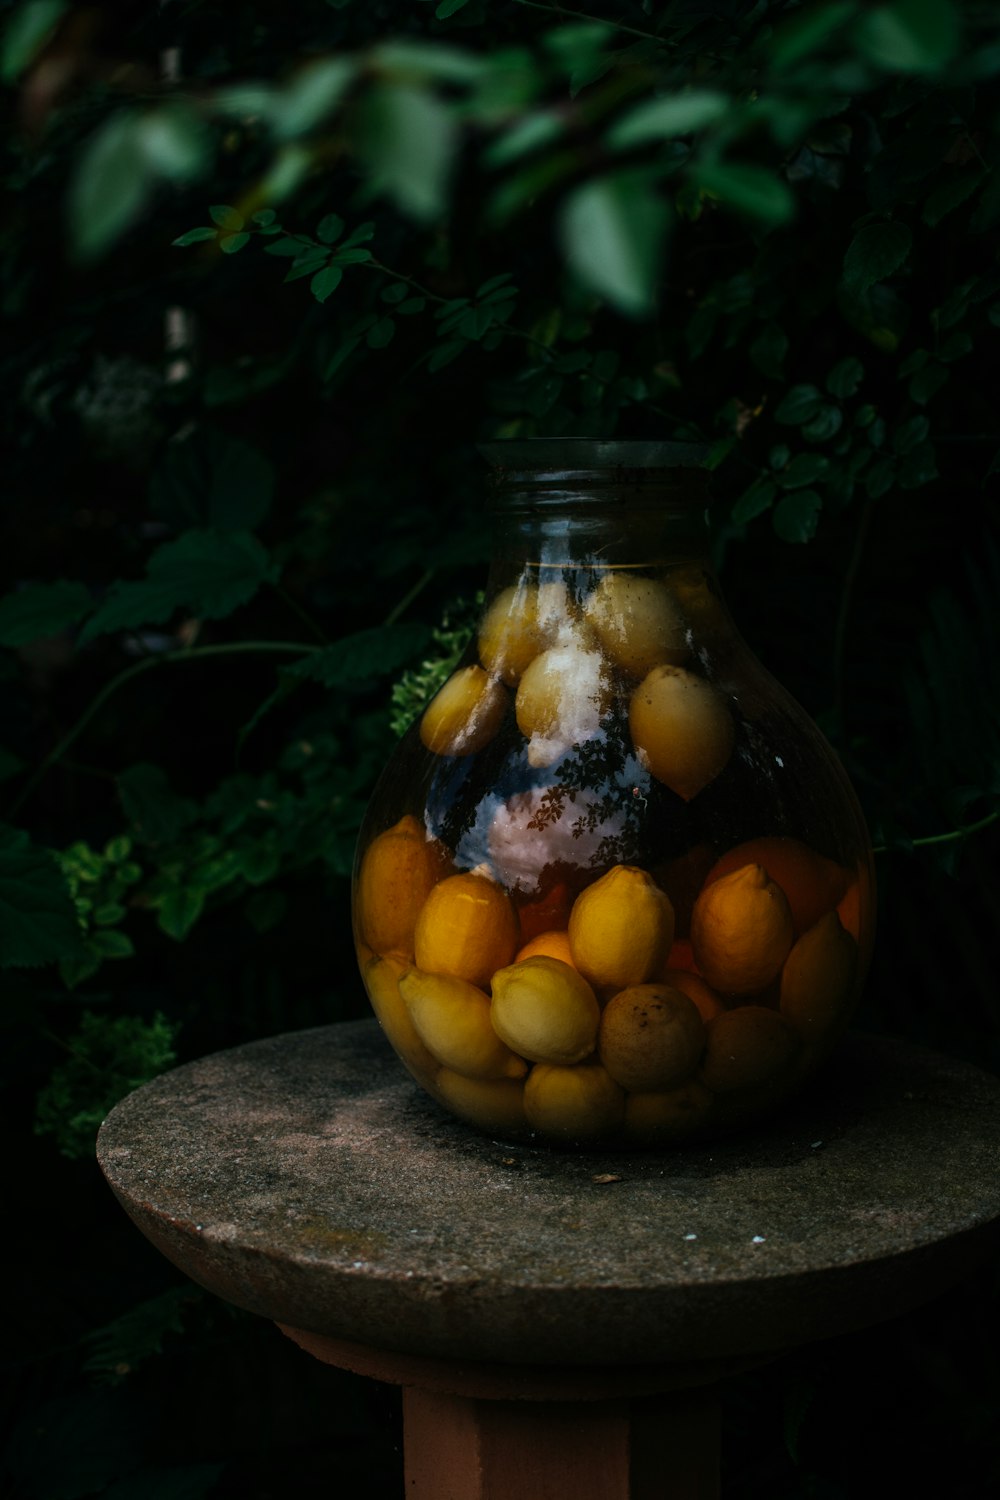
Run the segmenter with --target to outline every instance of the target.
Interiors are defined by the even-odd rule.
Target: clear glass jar
[[[656,1146],[720,1133],[764,1115],[793,1093],[831,1051],[855,1007],[870,953],[873,925],[872,853],[862,814],[840,764],[813,722],[747,650],[726,609],[709,559],[703,450],[689,445],[564,439],[490,443],[495,549],[479,631],[453,674],[400,743],[374,793],[358,840],[353,917],[360,967],[373,1008],[392,1045],[418,1082],[454,1114],[491,1135],[578,1147]]]

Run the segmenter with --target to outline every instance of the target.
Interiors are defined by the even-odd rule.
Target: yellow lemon
[[[362,976],[373,1009],[382,1029],[399,1057],[412,1072],[426,1079],[434,1076],[438,1069],[438,1063],[425,1046],[414,1025],[399,989],[399,981],[408,968],[408,963],[399,959],[375,957],[366,964]]]
[[[598,1041],[600,1060],[612,1078],[630,1093],[647,1093],[667,1090],[681,1083],[695,1070],[705,1046],[705,1028],[696,1005],[685,993],[662,984],[642,984],[627,988],[613,997],[602,1013]]]
[[[500,727],[509,702],[509,696],[502,683],[491,677],[478,665],[470,665],[455,671],[432,700],[423,714],[420,725],[420,737],[426,748],[439,755],[462,756],[476,753],[493,739]]]
[[[527,1072],[527,1065],[503,1044],[491,1024],[489,997],[472,984],[452,976],[426,973],[410,968],[399,980],[399,990],[405,1002],[415,1029],[429,1051],[444,1066],[469,1078],[482,1079],[520,1078]]]
[[[732,628],[714,578],[701,565],[691,564],[670,571],[668,585],[684,620],[689,621],[696,639],[706,640],[723,633],[731,638]]]
[[[362,858],[356,891],[356,916],[361,940],[378,955],[393,952],[412,956],[414,929],[417,917],[429,893],[444,872],[447,856],[440,845],[428,839],[422,825],[409,814],[372,841]]]
[[[494,972],[511,961],[518,945],[519,933],[517,918],[509,898],[503,888],[482,876],[465,873],[449,877],[435,886],[421,908],[414,929],[415,966],[426,973],[449,974],[486,989]]]
[[[650,980],[662,966],[673,941],[674,913],[668,898],[645,871],[633,866],[617,865],[581,892],[574,903],[569,922],[570,946],[577,969],[597,988],[621,989]]]
[[[702,977],[688,970],[667,968],[660,977],[662,982],[684,993],[695,1005],[704,1023],[711,1021],[725,1008],[719,998]]]
[[[549,648],[537,656],[523,674],[516,696],[515,710],[518,726],[528,741],[528,761],[534,767],[549,766],[574,746],[591,738],[596,734],[612,700],[612,688],[605,661],[600,652],[571,643]]]
[[[579,1061],[594,1051],[601,1011],[591,987],[575,968],[555,958],[536,955],[500,970],[493,977],[492,1023],[497,1035],[521,1056],[537,1062],[571,1064]]]
[[[609,572],[588,597],[584,609],[584,617],[608,657],[632,677],[642,678],[655,666],[668,662],[679,663],[687,654],[684,621],[667,587],[658,580],[626,572]]]
[[[629,1138],[641,1144],[650,1144],[685,1139],[707,1123],[713,1110],[715,1100],[711,1092],[699,1080],[691,1079],[679,1087],[668,1091],[630,1094],[626,1099],[625,1112],[625,1132]]]
[[[754,839],[732,848],[716,861],[705,877],[706,886],[734,870],[750,864],[759,865],[782,890],[787,898],[796,932],[801,933],[815,925],[824,914],[834,908],[846,893],[849,876],[842,867],[796,839],[784,836],[769,836]]]
[[[836,912],[829,912],[819,922],[796,941],[785,962],[780,981],[780,1008],[802,1038],[810,1041],[817,1040],[846,1024],[854,995],[859,950],[856,941],[842,926]]]
[[[501,591],[490,603],[479,628],[478,645],[480,660],[490,675],[501,678],[509,687],[516,687],[523,673],[539,653],[556,642],[561,628],[565,632],[571,630],[568,592],[562,580],[540,584],[523,577],[517,583]]]
[[[523,1133],[528,1127],[524,1106],[524,1089],[521,1082],[509,1080],[491,1081],[472,1079],[444,1067],[438,1073],[434,1081],[435,1091],[445,1105],[466,1121],[490,1133]]]
[[[555,958],[575,968],[573,961],[567,932],[562,929],[541,933],[523,946],[517,953],[515,962],[520,962],[525,959],[540,956]]]
[[[724,1012],[710,1024],[702,1075],[703,1082],[714,1093],[754,1088],[779,1081],[787,1071],[796,1051],[796,1041],[787,1021],[775,1011],[764,1007],[749,1005]]]
[[[760,865],[749,864],[705,887],[692,909],[691,940],[699,970],[711,986],[724,992],[742,994],[760,991],[777,975],[790,949],[794,934],[792,918],[785,895]]]
[[[629,714],[631,735],[640,761],[656,778],[686,800],[691,800],[724,769],[732,753],[735,739],[733,721],[723,696],[707,681],[675,665],[661,665],[651,670],[632,694]]]
[[[525,1111],[530,1125],[544,1135],[563,1142],[593,1142],[620,1132],[624,1117],[625,1095],[600,1064],[585,1062],[574,1067],[539,1064],[532,1069],[524,1088]]]

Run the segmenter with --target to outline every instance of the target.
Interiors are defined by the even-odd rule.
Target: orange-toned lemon
[[[469,872],[448,877],[431,890],[418,915],[414,931],[414,951],[416,966],[426,973],[449,974],[485,989],[495,971],[510,963],[517,949],[519,937],[517,918],[509,898],[503,889],[485,877]]]
[[[357,923],[362,941],[375,953],[382,954],[393,952],[412,956],[414,929],[417,917],[429,893],[444,872],[447,858],[441,845],[428,839],[422,826],[414,817],[408,815],[372,841],[362,858],[356,894]]]
[[[692,1000],[679,990],[663,984],[643,984],[629,987],[614,996],[602,1012],[598,1042],[599,1058],[613,1080],[632,1093],[660,1092],[677,1086],[694,1072],[705,1046],[705,1028],[698,1010]]]
[[[500,727],[509,702],[509,695],[501,682],[491,677],[478,664],[457,669],[442,687],[425,710],[420,725],[420,737],[426,748],[439,755],[464,756],[478,752],[494,738]]]
[[[531,957],[544,956],[554,958],[574,967],[568,934],[565,930],[554,930],[540,934],[522,947],[516,955],[516,963]]]
[[[791,950],[782,971],[780,987],[780,1008],[801,1037],[810,1041],[817,1040],[845,1025],[853,1002],[858,961],[858,948],[855,940],[842,926],[836,912],[828,912],[815,926],[798,938]]]
[[[375,1014],[385,1034],[402,1061],[416,1074],[426,1079],[433,1078],[438,1069],[438,1062],[427,1049],[415,1028],[399,989],[399,982],[408,967],[408,962],[397,959],[375,957],[365,966],[362,977]]]
[[[572,903],[570,892],[565,883],[558,882],[531,899],[523,899],[515,895],[522,939],[527,943],[541,935],[567,926]]]
[[[764,1007],[749,1005],[724,1012],[708,1026],[708,1039],[701,1079],[712,1092],[721,1093],[759,1087],[781,1081],[787,1073],[798,1048],[790,1025],[778,1012]]]
[[[844,896],[849,879],[847,870],[795,838],[783,836],[768,836],[754,839],[730,849],[712,867],[705,878],[706,886],[735,870],[750,864],[760,865],[782,890],[787,898],[796,932],[800,933],[809,929],[827,912],[833,909]]]
[[[509,1080],[489,1081],[468,1078],[447,1068],[441,1068],[434,1081],[434,1088],[444,1104],[469,1123],[491,1133],[523,1132],[528,1128],[524,1106],[524,1090],[522,1082]]]
[[[720,999],[701,976],[687,970],[668,968],[660,977],[662,982],[684,993],[695,1005],[704,1023],[711,1021],[725,1008]]]
[[[669,1091],[631,1094],[626,1098],[625,1115],[625,1131],[627,1136],[639,1143],[651,1144],[685,1139],[707,1123],[714,1109],[715,1097],[698,1079],[691,1079],[679,1087]]]
[[[536,955],[500,970],[493,977],[492,1024],[499,1037],[519,1055],[537,1062],[571,1064],[580,1061],[594,1050],[601,1011],[590,985],[573,967],[555,958]]]
[[[612,701],[612,687],[605,661],[600,652],[571,643],[552,647],[538,655],[524,672],[517,692],[515,709],[518,726],[528,740],[528,761],[534,767],[549,766],[574,746],[594,737]]]
[[[635,866],[617,865],[581,892],[573,905],[568,930],[573,960],[579,970],[596,988],[618,990],[650,980],[663,965],[673,940],[674,918],[670,901],[647,872]]]
[[[624,1120],[625,1094],[597,1062],[585,1062],[573,1067],[538,1064],[531,1070],[524,1088],[525,1109],[530,1125],[544,1135],[560,1141],[592,1142],[619,1132]]]
[[[691,941],[699,970],[711,986],[726,993],[745,994],[760,991],[776,977],[791,947],[794,934],[791,914],[785,896],[760,865],[749,864],[705,887],[695,904],[691,922]]]
[[[705,680],[675,665],[655,666],[631,695],[629,716],[632,739],[641,762],[656,778],[686,800],[691,800],[723,770],[731,757],[735,738],[733,720],[723,696]]]
[[[606,655],[632,677],[641,678],[658,664],[682,661],[687,654],[684,622],[670,593],[661,581],[632,573],[609,572],[589,596],[584,607],[584,619],[593,631]]]
[[[697,965],[694,955],[693,948],[689,939],[675,937],[667,958],[667,968],[672,969],[683,970],[693,973],[697,973]]]
[[[469,1078],[480,1079],[521,1078],[527,1071],[527,1064],[502,1043],[491,1025],[489,997],[474,985],[449,975],[430,974],[411,968],[399,979],[399,990],[405,1002],[415,1029],[429,1051],[444,1066]]]

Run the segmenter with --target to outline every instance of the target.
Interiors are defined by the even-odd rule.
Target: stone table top
[[[236,1305],[290,1326],[379,1348],[432,1357],[545,1365],[633,1365],[736,1357],[775,1351],[879,1321],[924,1301],[983,1263],[1000,1245],[1000,1080],[964,1063],[896,1041],[855,1034],[796,1106],[741,1137],[659,1152],[574,1154],[489,1140],[449,1117],[412,1082],[371,1020],[276,1036],[187,1064],[142,1087],[114,1108],[99,1132],[98,1159],[116,1195],[145,1236],[195,1281]]]

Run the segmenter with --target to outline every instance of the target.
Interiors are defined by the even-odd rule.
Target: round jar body
[[[381,1027],[416,1080],[454,1114],[494,1136],[578,1147],[659,1147],[722,1133],[769,1112],[798,1089],[835,1046],[857,1002],[874,935],[871,849],[861,812],[838,761],[813,723],[747,650],[725,609],[708,557],[700,451],[674,445],[564,441],[490,445],[498,539],[482,619],[464,658],[398,746],[373,796],[359,839],[354,889],[355,934],[362,977]]]

